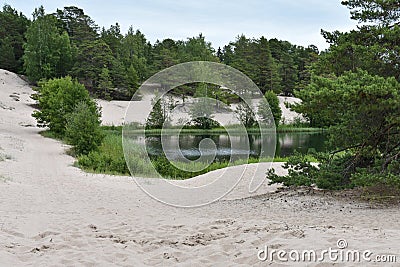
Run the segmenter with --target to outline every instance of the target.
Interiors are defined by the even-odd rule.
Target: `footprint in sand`
[[[60,234],[61,233],[56,232],[48,231],[38,234],[36,237],[33,238],[36,240],[40,240],[46,238],[50,236],[56,236]]]

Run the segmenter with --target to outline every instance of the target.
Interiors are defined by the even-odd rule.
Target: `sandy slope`
[[[266,245],[281,249],[321,249],[335,248],[337,239],[344,238],[348,241],[350,249],[369,249],[378,254],[400,254],[400,212],[398,208],[373,209],[367,205],[320,195],[311,195],[299,192],[278,193],[243,199],[246,191],[240,188],[225,200],[201,208],[183,209],[167,206],[153,200],[141,191],[129,177],[116,177],[86,174],[72,166],[73,158],[65,155],[65,146],[56,141],[41,137],[30,115],[33,109],[26,104],[33,103],[29,98],[30,88],[13,74],[0,70],[0,155],[7,160],[0,162],[0,266],[217,266],[267,266],[268,262],[260,263],[257,258],[257,252]],[[259,193],[275,189],[264,185]],[[279,265],[292,266],[290,262]]]
[[[144,95],[142,100],[133,102],[127,101],[113,101],[97,100],[98,103],[102,110],[102,123],[105,125],[123,125],[124,121],[125,113],[130,103],[135,104],[135,109],[131,109],[130,111],[134,110],[138,110],[137,114],[129,118],[133,121],[137,121],[143,123],[146,121],[146,117],[142,111],[151,109],[152,105],[152,99],[155,95]],[[285,103],[294,104],[301,101],[299,98],[278,96],[282,113],[282,119],[281,123],[289,124],[295,122],[296,118],[304,121],[304,118],[299,114],[289,109]],[[226,125],[230,123],[237,123],[236,117],[232,112],[222,111],[219,113],[215,114],[214,119],[222,125]],[[181,114],[177,117],[190,120],[188,104],[179,110]],[[182,104],[182,100],[179,98],[174,98],[177,104]],[[236,110],[237,104],[232,104],[230,108],[232,111]],[[257,106],[259,102],[259,99],[253,101],[253,105]],[[189,97],[185,102],[190,102],[193,100]],[[179,122],[175,118],[174,123]]]

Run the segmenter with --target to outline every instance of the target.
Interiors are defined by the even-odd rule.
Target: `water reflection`
[[[198,135],[192,134],[170,135],[164,136],[164,140],[169,144],[163,149],[161,141],[161,136],[147,136],[145,141],[149,155],[153,156],[162,155],[164,151],[170,155],[175,155],[178,159],[179,152],[167,149],[174,146],[178,145],[184,157],[191,160],[197,160],[200,156],[199,145],[202,140],[207,139],[211,139],[216,145],[216,160],[229,160],[232,155],[232,160],[247,158],[247,154],[253,157],[258,157],[261,153],[262,143],[276,147],[276,156],[284,157],[292,155],[296,151],[303,153],[307,153],[311,150],[316,151],[324,151],[325,147],[326,136],[322,133],[281,133],[277,135],[276,144],[273,137],[264,136],[264,140],[262,140],[260,135],[254,134],[247,136],[229,136],[226,134],[218,134]],[[251,151],[243,149],[232,149],[232,147],[245,147],[242,145],[248,143]],[[215,150],[203,150],[203,154],[213,154]]]

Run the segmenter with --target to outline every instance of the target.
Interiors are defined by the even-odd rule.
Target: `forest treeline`
[[[151,44],[144,34],[131,26],[125,34],[118,23],[102,30],[82,9],[72,6],[59,9],[54,14],[46,14],[42,6],[33,11],[33,20],[29,20],[25,15],[8,5],[4,5],[3,9],[0,13],[0,67],[21,74],[26,74],[32,82],[47,79],[69,76],[76,78],[92,93],[100,97],[108,97],[116,99],[130,99],[140,84],[157,72],[179,63],[194,61],[209,61],[225,63],[242,71],[254,81],[264,93],[271,90],[286,95],[293,95],[295,91],[304,88],[310,81],[310,67],[318,58],[319,52],[316,46],[311,45],[306,48],[284,41],[262,37],[258,39],[252,39],[242,35],[222,48],[214,49],[202,34],[183,40],[164,39]],[[193,95],[196,88],[186,87],[187,95]]]

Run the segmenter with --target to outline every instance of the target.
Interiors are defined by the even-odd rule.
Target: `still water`
[[[303,153],[314,151],[320,152],[325,151],[326,134],[320,133],[301,132],[299,133],[281,133],[277,134],[276,139],[270,138],[267,136],[262,140],[260,135],[255,134],[251,134],[247,136],[232,136],[230,137],[226,134],[216,134],[202,135],[190,134],[168,135],[163,137],[164,144],[169,144],[163,148],[161,136],[146,136],[146,145],[149,155],[153,156],[162,155],[163,151],[169,154],[171,158],[179,159],[181,155],[190,160],[197,160],[201,155],[199,146],[204,139],[211,139],[215,146],[210,152],[215,153],[215,160],[229,160],[231,156],[233,160],[244,158],[248,155],[252,157],[257,157],[260,155],[263,142],[269,146],[275,146],[275,156],[283,157],[292,155],[296,151]],[[233,147],[240,147],[244,142],[248,143],[249,150],[237,149]],[[180,149],[168,149],[168,147],[175,147]],[[208,150],[202,150],[203,154]]]

